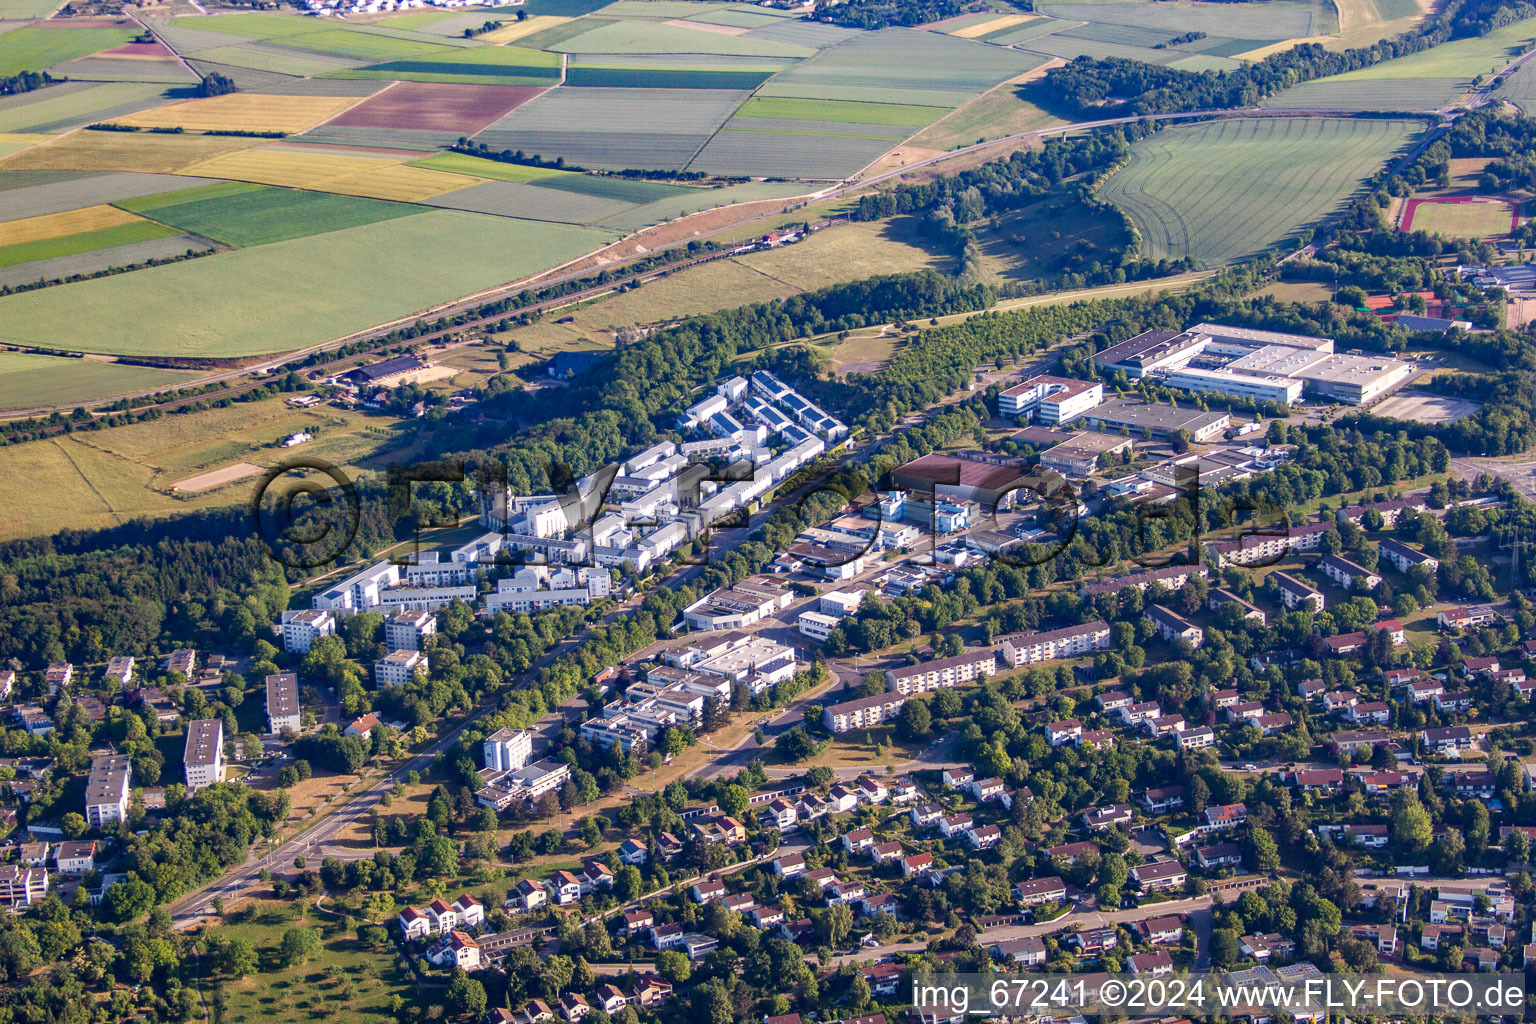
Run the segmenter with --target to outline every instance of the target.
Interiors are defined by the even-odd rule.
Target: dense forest
[[[846,0],[842,3],[818,5],[811,17],[816,20],[847,27],[872,30],[895,26],[910,27],[957,16],[970,10],[984,9],[972,0]]]

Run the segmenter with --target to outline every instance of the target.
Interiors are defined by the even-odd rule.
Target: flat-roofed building
[[[437,624],[434,616],[429,611],[419,610],[417,611],[403,611],[385,621],[385,642],[393,650],[421,650],[426,637],[435,633]]]
[[[1107,400],[1085,414],[1081,420],[1090,428],[1112,434],[1123,430],[1128,436],[1139,437],[1147,434],[1156,439],[1168,439],[1182,432],[1195,442],[1203,442],[1222,433],[1231,423],[1230,413],[1178,407],[1135,399],[1114,398]]]
[[[308,609],[297,611],[289,611],[282,614],[280,626],[285,650],[291,653],[308,653],[315,640],[325,636],[335,635],[336,619],[329,610]]]
[[[1103,396],[1102,383],[1041,374],[1004,390],[999,394],[999,413],[1007,417],[1025,417],[1048,426],[1069,423],[1099,403]]]
[[[223,764],[223,722],[219,719],[192,720],[187,730],[184,752],[184,768],[188,793],[211,787],[221,781]]]
[[[1109,347],[1095,354],[1093,363],[1102,373],[1111,374],[1117,371],[1124,372],[1130,379],[1138,379],[1158,369],[1166,369],[1186,364],[1203,349],[1206,343],[1203,339],[1179,332],[1172,332],[1154,329],[1143,332],[1125,341]]]
[[[301,707],[296,673],[279,673],[265,676],[268,733],[276,735],[290,728],[295,734],[302,731]]]
[[[1368,404],[1408,378],[1412,372],[1411,364],[1382,356],[1368,356],[1344,354],[1330,356],[1293,375],[1304,381],[1312,394],[1350,404]]]
[[[378,685],[405,685],[411,681],[418,667],[425,671],[430,668],[428,657],[419,651],[411,650],[396,650],[390,652],[386,657],[375,662],[375,680]]]
[[[935,453],[925,455],[902,466],[892,472],[892,480],[900,487],[910,492],[909,501],[927,496],[956,501],[976,501],[988,509],[1011,508],[1015,489],[1023,479],[1024,471],[1021,463],[1009,457],[978,452],[969,452],[956,455]]]
[[[510,771],[524,767],[532,756],[532,733],[527,730],[503,728],[486,737],[483,743],[483,753],[486,768],[501,771]]]
[[[1039,456],[1041,465],[1070,477],[1087,477],[1097,471],[1100,455],[1114,456],[1131,449],[1135,443],[1128,437],[1119,437],[1101,433],[1080,433],[1044,452]]]
[[[1246,398],[1261,402],[1265,401],[1288,405],[1300,400],[1303,390],[1303,381],[1272,374],[1243,374],[1220,368],[1184,367],[1170,372],[1162,380],[1167,386],[1185,391]]]
[[[103,828],[126,817],[129,802],[131,767],[130,758],[125,754],[101,755],[93,759],[87,782],[84,811],[87,822],[92,826]]]

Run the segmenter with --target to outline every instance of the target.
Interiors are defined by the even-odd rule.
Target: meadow
[[[1133,146],[1129,165],[1110,176],[1099,190],[1099,197],[1122,207],[1140,232],[1144,254],[1151,259],[1192,257],[1206,264],[1217,264],[1255,253],[1323,216],[1342,202],[1420,128],[1415,122],[1275,118],[1221,121],[1168,129]]]
[[[269,244],[356,227],[425,212],[423,207],[349,196],[238,183],[231,183],[119,203],[123,207],[179,229],[240,248]]]
[[[1496,29],[1483,36],[1455,40],[1412,55],[1381,63],[1334,77],[1327,81],[1342,82],[1408,79],[1469,79],[1501,68],[1528,46],[1536,42],[1536,19],[1527,19]]]
[[[1066,122],[1030,100],[1031,89],[1028,83],[1015,80],[985,94],[947,115],[912,138],[911,143],[916,146],[945,150],[972,144],[988,139],[1053,127]]]
[[[1356,111],[1415,111],[1440,109],[1454,104],[1471,86],[1468,79],[1417,78],[1413,79],[1344,79],[1340,76],[1319,79],[1298,85],[1262,100],[1259,106],[1276,110],[1317,108]]]
[[[523,277],[593,249],[607,238],[592,230],[447,211],[437,211],[120,275],[0,298],[0,336],[5,340],[59,350],[79,350],[87,340],[92,350],[118,354],[226,358],[304,348]],[[422,273],[422,258],[430,253],[432,273]]]
[[[138,33],[127,28],[66,28],[22,27],[0,34],[0,77],[14,75],[24,71],[40,71],[61,62],[93,54],[130,41]]]
[[[170,385],[194,375],[181,371],[130,365],[99,360],[71,359],[37,354],[0,351],[0,409],[13,409],[90,400]]]
[[[1501,237],[1511,233],[1512,211],[1508,203],[1501,201],[1481,201],[1467,202],[1452,200],[1438,201],[1425,199],[1411,202],[1411,208],[1404,216],[1403,230],[1424,231],[1452,238],[1485,239]]]

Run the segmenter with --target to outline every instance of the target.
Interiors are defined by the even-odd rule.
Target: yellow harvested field
[[[0,160],[0,170],[114,170],[153,173],[173,173],[188,165],[258,145],[261,139],[226,136],[210,136],[108,132],[78,130],[43,144],[29,147]]]
[[[1274,54],[1283,52],[1297,46],[1314,43],[1324,44],[1334,40],[1334,36],[1313,36],[1286,40],[1260,47],[1234,55],[1233,59],[1248,61],[1260,61]]]
[[[139,221],[143,218],[109,205],[99,205],[80,209],[10,221],[0,225],[0,237],[7,245],[33,242],[103,229]]]
[[[1034,20],[1035,16],[1023,14],[1010,14],[991,19],[977,24],[964,27],[949,34],[961,38],[975,38]]]
[[[484,183],[487,179],[401,164],[373,171],[357,173],[329,180],[312,187],[316,190],[401,202],[419,202],[470,186]]]
[[[504,44],[534,33],[563,23],[572,19],[567,17],[551,15],[537,15],[479,36],[480,40],[498,44]]]
[[[371,157],[268,147],[229,154],[186,167],[181,172],[192,176],[218,178],[408,202],[420,201],[471,185],[483,183],[486,179],[425,168],[406,166],[401,158]]]
[[[117,119],[120,123],[149,128],[178,127],[193,131],[220,130],[301,133],[333,118],[360,102],[364,97],[294,96],[233,93],[169,104]]]

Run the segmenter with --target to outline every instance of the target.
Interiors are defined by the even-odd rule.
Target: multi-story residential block
[[[266,692],[267,732],[275,735],[287,730],[297,733],[302,732],[302,712],[296,673],[280,673],[266,676],[265,680]]]
[[[184,768],[188,793],[195,792],[219,783],[222,779],[223,759],[223,722],[219,719],[192,720],[187,730],[184,752]]]
[[[1072,657],[1109,648],[1111,633],[1109,624],[1101,619],[1089,623],[1041,632],[1016,634],[1003,637],[1000,642],[1000,652],[1004,664],[1017,667],[1055,659]]]
[[[113,754],[94,757],[87,779],[84,813],[88,824],[102,829],[126,817],[130,791],[131,761],[127,755]]]
[[[418,668],[426,672],[430,668],[429,657],[418,650],[393,650],[386,657],[375,662],[374,671],[376,685],[405,685],[413,679]]]
[[[993,647],[965,652],[958,655],[894,669],[887,673],[888,688],[901,696],[910,696],[941,688],[949,688],[992,674],[997,668],[996,651]]]
[[[384,628],[386,644],[393,650],[417,651],[422,649],[426,637],[435,633],[437,626],[436,618],[429,612],[422,610],[400,612],[386,621]]]
[[[1325,609],[1325,598],[1322,593],[1289,573],[1278,571],[1271,574],[1279,589],[1281,601],[1287,609],[1295,610],[1300,609],[1309,611],[1315,614]]]
[[[307,653],[315,641],[322,637],[335,635],[336,619],[329,610],[307,609],[298,611],[287,611],[282,614],[280,625],[285,650],[291,653]]]
[[[1197,649],[1203,642],[1203,629],[1189,621],[1177,613],[1161,605],[1149,605],[1144,610],[1144,615],[1156,628],[1160,637],[1166,641],[1185,640]]]
[[[1392,563],[1399,572],[1406,573],[1416,566],[1422,565],[1431,570],[1437,570],[1440,564],[1438,559],[1393,538],[1382,539],[1378,547],[1379,556]]]
[[[1368,590],[1374,589],[1382,580],[1381,576],[1350,560],[1337,555],[1327,555],[1320,561],[1320,567],[1324,574],[1334,581],[1343,589],[1353,589],[1356,580],[1361,581],[1362,586]]]

